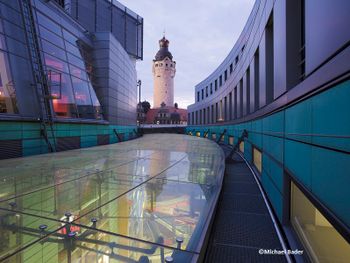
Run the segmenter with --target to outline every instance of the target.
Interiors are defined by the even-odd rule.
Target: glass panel
[[[254,147],[253,150],[253,161],[255,166],[261,174],[262,168],[262,156],[261,151],[260,151]]]
[[[55,43],[57,45],[62,47],[64,46],[62,37],[59,36],[43,27],[39,26],[40,34],[41,38],[45,39],[51,42],[51,43]]]
[[[136,185],[141,183],[147,178],[138,176],[118,174],[115,170],[110,172],[91,174],[86,176],[82,176],[73,180],[62,183],[56,182],[55,186],[34,190],[30,193],[23,195],[19,195],[15,198],[6,201],[0,202],[0,207],[4,209],[8,209],[11,202],[16,202],[15,211],[24,212],[58,220],[63,220],[66,212],[71,212],[73,220],[93,210],[100,214],[101,210],[100,206],[108,202],[114,198],[125,193],[131,189]]]
[[[176,237],[181,236],[184,240],[182,244],[183,248],[195,252],[198,246],[198,241],[203,232],[204,227],[211,208],[213,207],[213,198],[216,191],[212,191],[210,186],[191,183],[176,182],[165,179],[152,179],[151,181],[101,207],[78,220],[81,224],[88,224],[92,218],[98,217],[97,229],[101,229],[160,244],[158,240],[163,240],[166,245],[177,248]]]
[[[88,83],[87,82],[77,78],[73,77],[72,77],[74,93],[79,115],[80,118],[95,119],[95,115],[89,91]]]
[[[90,83],[88,81],[89,89],[94,109],[95,114],[96,114],[95,118],[98,119],[102,119],[102,111],[100,103],[95,93],[95,91]]]
[[[14,83],[13,83],[8,62],[8,58],[6,53],[0,51],[0,113],[4,113],[17,114],[18,112]]]
[[[60,26],[44,15],[40,14],[42,13],[37,12],[38,21],[40,25],[45,27],[51,31],[59,35],[60,36],[62,35],[61,28]]]
[[[57,117],[67,117],[74,118],[78,117],[77,111],[72,89],[71,80],[69,75],[58,72],[56,72],[49,70],[48,74],[48,78],[50,85],[52,100],[54,111]]]
[[[314,262],[327,262],[331,263],[336,262],[348,262],[350,257],[350,245],[337,231],[332,225],[320,212],[307,198],[298,188],[293,182],[291,185],[291,222],[293,226],[307,250],[310,257]]]
[[[80,68],[85,69],[85,65],[83,60],[81,59],[83,58],[77,57],[69,53],[67,54],[69,63],[70,63]],[[78,55],[80,56],[80,54],[75,54]]]
[[[44,53],[45,63],[48,69],[52,68],[50,69],[58,70],[62,72],[68,73],[68,67],[67,63],[59,59],[48,54]]]
[[[49,54],[53,56],[57,57],[61,59],[66,60],[66,54],[64,50],[49,42],[43,39],[42,40],[42,45],[43,51],[44,51]]]
[[[157,262],[161,263],[165,262],[165,257],[172,257],[174,262],[179,262],[184,263],[197,261],[197,254],[192,253],[185,251],[174,250],[165,246],[144,242],[125,237],[99,231],[94,229],[90,229],[73,224],[69,226],[72,231],[66,234],[64,229],[56,231],[39,242],[34,243],[30,246],[6,259],[5,263],[26,262],[30,263],[47,262],[55,263],[86,262],[112,263],[123,262]]]
[[[22,248],[31,243],[40,240],[38,239],[47,234],[60,228],[62,223],[54,221],[45,219],[38,217],[17,213],[13,211],[9,210],[4,210],[0,209],[1,224],[0,225],[0,235],[1,239],[0,246],[0,260],[2,263],[2,258],[7,256]],[[13,257],[13,260],[4,262],[25,262],[23,261],[15,261],[19,259],[17,257]],[[40,226],[43,226],[41,231]]]
[[[87,75],[85,71],[72,65],[69,65],[70,70],[71,74],[72,75],[78,78],[85,80],[87,80]]]

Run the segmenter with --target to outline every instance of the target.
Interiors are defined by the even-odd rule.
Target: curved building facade
[[[348,28],[350,19],[346,11],[350,9],[349,1],[311,1],[307,0],[287,1],[257,0],[242,33],[227,57],[213,73],[195,87],[195,103],[188,107],[189,133],[211,138],[222,138],[222,143],[235,145],[245,129],[247,134],[239,148],[258,176],[291,247],[304,247],[306,259],[317,262],[345,262],[350,256],[350,220],[349,205],[350,195],[348,190],[350,165],[350,62],[350,32]]]
[[[136,61],[142,58],[142,43],[143,19],[116,1],[99,0],[95,1],[69,0],[52,1],[34,0],[12,1],[0,0],[1,15],[0,22],[0,158],[18,157],[28,155],[111,143],[135,137],[137,93]]]

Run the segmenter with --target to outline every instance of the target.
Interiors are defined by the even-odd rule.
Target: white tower
[[[160,41],[159,39],[159,44],[160,48],[155,57],[153,61],[153,65],[152,69],[154,80],[154,91],[153,108],[157,108],[161,107],[162,102],[167,106],[174,107],[174,79],[176,71],[176,63],[173,59],[172,54],[168,51],[169,42],[164,36]]]

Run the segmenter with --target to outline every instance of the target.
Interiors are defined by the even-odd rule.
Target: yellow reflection
[[[244,152],[244,141],[242,141],[239,145],[239,149],[243,154]]]
[[[231,136],[229,138],[229,144],[232,145],[234,144],[234,138],[235,137]]]
[[[306,197],[293,182],[291,188],[291,223],[305,247],[312,261],[322,263],[327,262],[331,263],[336,262],[349,262],[350,256],[350,245],[337,231],[332,225],[310,201]]]
[[[253,149],[253,159],[255,167],[257,168],[260,173],[261,173],[262,169],[262,155],[260,151],[258,149],[254,148]]]

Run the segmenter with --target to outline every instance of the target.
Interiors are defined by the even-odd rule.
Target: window
[[[234,145],[234,137],[233,136],[229,136],[229,143],[230,145]]]
[[[217,91],[217,78],[215,81],[215,91]]]
[[[51,96],[55,99],[52,100],[53,108],[54,112],[57,117],[65,117],[74,118],[78,117],[77,110],[73,93],[71,81],[70,76],[66,74],[52,71],[48,71],[48,78],[50,85]]]
[[[262,171],[262,155],[261,150],[260,152],[257,148],[253,147],[253,161],[254,165],[261,174]]]
[[[240,141],[239,148],[240,152],[244,153],[244,141],[242,141],[241,143]]]
[[[197,92],[197,102],[199,102],[200,98],[200,94],[198,90]]]
[[[8,62],[8,58],[6,53],[0,51],[0,113],[18,114],[18,111],[16,97],[15,88],[14,83],[13,83]]]
[[[208,86],[206,86],[206,97],[208,97]]]
[[[222,75],[220,75],[219,80],[219,85],[221,88],[222,84]]]
[[[232,120],[232,92],[230,92],[229,95],[229,103],[228,101],[229,105],[229,117],[228,115],[229,120]]]
[[[213,92],[212,86],[213,87],[212,83],[210,83],[210,94],[214,93]]]
[[[291,223],[305,247],[312,262],[347,262],[350,257],[350,244],[346,241],[326,218],[292,181],[291,186],[291,206],[290,217]]]
[[[226,82],[227,78],[227,70],[225,70],[224,75],[224,79]]]
[[[231,62],[230,67],[230,75],[233,71],[233,64]]]
[[[204,98],[204,89],[202,89],[201,92],[201,97],[203,101]]]
[[[167,68],[168,66],[167,62],[166,64],[165,64]]]
[[[239,60],[238,54],[235,59],[235,64],[236,66]]]

